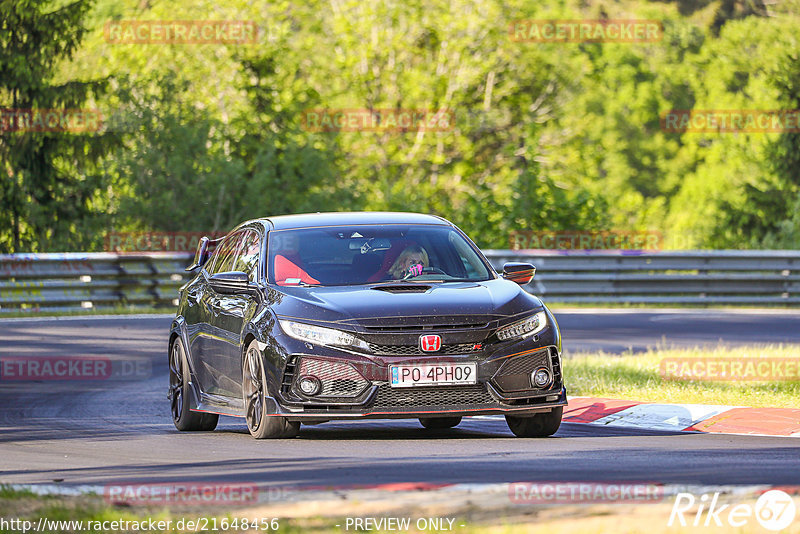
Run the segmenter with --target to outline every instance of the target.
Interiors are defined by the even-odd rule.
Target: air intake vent
[[[423,293],[432,288],[426,285],[409,284],[404,285],[393,285],[375,286],[370,289],[394,293]]]
[[[298,377],[309,375],[317,378],[321,383],[321,390],[317,396],[321,397],[334,397],[339,398],[359,396],[369,386],[369,382],[349,364],[332,360],[326,360],[311,358],[303,356],[300,360],[299,371],[296,365],[292,373]],[[295,393],[300,393],[296,388]]]
[[[437,410],[462,408],[479,408],[496,407],[497,403],[489,394],[484,384],[454,386],[430,386],[415,388],[411,391],[407,388],[392,388],[387,384],[381,384],[378,389],[375,399],[373,410],[390,410],[394,409],[411,410]]]
[[[494,383],[504,392],[512,392],[532,389],[530,378],[531,373],[539,367],[544,367],[550,369],[555,376],[557,374],[556,380],[560,380],[560,372],[552,368],[551,359],[551,354],[548,349],[543,349],[534,353],[507,359],[497,372],[493,378]]]

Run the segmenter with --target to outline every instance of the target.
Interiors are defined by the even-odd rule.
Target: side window
[[[213,260],[213,263],[207,271],[211,274],[215,274],[232,270],[232,268],[236,255],[237,250],[240,244],[244,233],[238,232],[238,233],[228,236],[218,247]]]
[[[246,232],[233,269],[232,270],[248,273],[251,281],[255,281],[260,250],[261,241],[257,231],[250,230]]]

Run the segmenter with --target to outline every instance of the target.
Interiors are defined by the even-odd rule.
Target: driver
[[[422,274],[422,269],[429,266],[429,257],[424,248],[416,245],[412,245],[404,249],[397,258],[388,271],[389,278],[395,280],[408,278]]]

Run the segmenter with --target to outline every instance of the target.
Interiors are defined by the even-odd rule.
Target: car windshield
[[[397,281],[420,282],[484,281],[494,277],[474,248],[459,232],[450,227],[431,225],[384,225],[378,226],[351,226],[282,230],[275,230],[269,233],[269,281],[274,284],[287,286],[310,285],[341,286]]]

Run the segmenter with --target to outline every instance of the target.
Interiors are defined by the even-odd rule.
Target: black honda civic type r
[[[417,418],[425,428],[442,429],[457,426],[465,415],[503,414],[516,437],[545,437],[557,432],[567,400],[562,378],[560,331],[554,317],[541,300],[522,289],[532,278],[536,268],[526,263],[506,263],[499,277],[474,243],[453,224],[435,215],[367,212],[277,216],[244,222],[218,241],[201,238],[190,270],[195,276],[181,288],[178,310],[169,334],[169,397],[174,424],[181,431],[212,431],[220,414],[243,417],[254,438],[288,438],[297,435],[301,423],[315,424],[332,420],[368,418]]]

